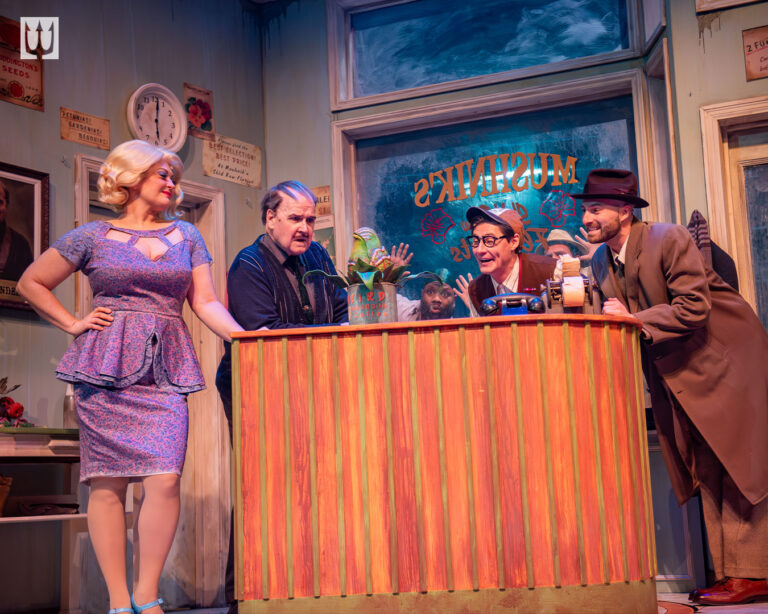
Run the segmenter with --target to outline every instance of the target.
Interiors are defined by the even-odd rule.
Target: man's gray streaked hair
[[[317,197],[309,188],[300,182],[295,180],[290,180],[276,184],[269,189],[261,201],[262,221],[266,225],[267,213],[270,210],[275,211],[283,200],[283,195],[286,194],[292,198],[297,200],[302,196],[306,198],[316,205],[317,203]]]

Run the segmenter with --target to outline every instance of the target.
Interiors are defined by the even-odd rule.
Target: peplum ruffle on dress
[[[61,360],[57,369],[57,377],[65,381],[121,389],[134,384],[150,373],[158,385],[182,394],[194,392],[206,387],[194,352],[192,340],[184,323],[180,316],[123,310],[113,307],[114,322],[102,331],[90,330],[76,338]]]
[[[188,426],[186,395],[206,387],[188,330],[180,314],[191,282],[193,268],[212,261],[195,226],[178,221],[162,229],[147,231],[125,230],[100,221],[84,225],[64,235],[52,246],[87,275],[94,295],[93,305],[112,308],[113,323],[101,331],[89,330],[77,337],[62,358],[57,369],[57,378],[75,384],[75,398],[81,437],[81,482],[96,477],[127,477],[132,480],[158,473],[181,473],[185,457]],[[167,251],[153,261],[135,246],[141,238],[162,241]]]

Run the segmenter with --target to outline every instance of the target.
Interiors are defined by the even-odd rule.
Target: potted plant
[[[4,376],[0,381],[0,427],[30,427],[34,425],[22,417],[24,410],[24,406],[11,398],[8,394],[21,386],[17,384],[8,388],[8,378]]]
[[[350,324],[361,324],[395,322],[398,320],[397,309],[397,287],[411,279],[424,276],[435,276],[428,272],[415,275],[408,275],[407,266],[394,264],[387,251],[383,248],[375,231],[367,227],[362,227],[353,232],[353,245],[347,265],[346,275],[330,275],[321,270],[308,271],[303,278],[319,273],[330,279],[340,287],[347,290],[349,320]]]

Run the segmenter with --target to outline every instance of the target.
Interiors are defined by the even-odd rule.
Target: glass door
[[[768,327],[768,125],[748,130],[729,134],[729,154],[728,183],[732,214],[733,236],[737,238],[733,256],[737,263],[741,293],[755,310],[765,326]]]

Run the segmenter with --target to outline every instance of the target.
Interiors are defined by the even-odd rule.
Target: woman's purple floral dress
[[[177,221],[162,229],[145,231],[127,230],[97,220],[66,233],[52,245],[59,253],[87,275],[93,294],[93,306],[111,307],[114,321],[102,331],[88,330],[76,338],[63,357],[57,369],[57,378],[75,384],[75,397],[80,428],[81,450],[81,482],[103,476],[136,478],[159,473],[181,473],[184,463],[188,426],[186,394],[203,389],[205,385],[189,333],[181,317],[182,309],[191,281],[193,268],[210,262],[211,258],[197,229],[189,223]],[[160,240],[165,244],[165,253],[153,260],[137,249],[135,243],[142,238]]]

